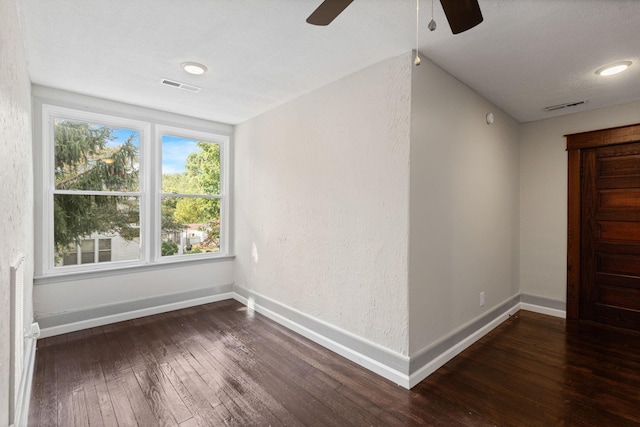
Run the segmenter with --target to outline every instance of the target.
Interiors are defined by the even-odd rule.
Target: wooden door
[[[628,126],[570,135],[567,136],[567,148],[569,156],[568,245],[567,276],[567,318],[599,322],[636,330],[640,330],[640,125]]]
[[[584,150],[582,157],[582,212],[581,261],[580,306],[581,318],[628,328],[640,330],[640,142]]]

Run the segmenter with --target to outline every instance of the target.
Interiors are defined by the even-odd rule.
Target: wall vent
[[[545,111],[554,111],[563,109],[577,106],[585,104],[588,101],[576,101],[578,102],[573,102],[561,104],[550,106],[544,108]]]
[[[163,78],[162,80],[161,78],[161,84],[185,90],[192,92],[197,93],[201,91],[201,88],[183,83]]]

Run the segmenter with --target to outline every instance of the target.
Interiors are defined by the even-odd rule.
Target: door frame
[[[631,125],[586,132],[564,135],[567,139],[568,165],[568,207],[567,248],[567,294],[566,315],[567,319],[580,320],[580,291],[581,257],[581,202],[582,150],[587,149],[636,142],[640,142],[640,124]]]

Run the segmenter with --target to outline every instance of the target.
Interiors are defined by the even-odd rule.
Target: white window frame
[[[44,104],[42,116],[43,164],[42,188],[44,189],[43,212],[42,258],[44,275],[62,274],[72,272],[100,270],[143,264],[148,263],[149,257],[148,241],[150,232],[148,219],[142,214],[147,210],[149,205],[148,176],[147,170],[149,169],[147,155],[150,146],[151,124],[146,122],[109,115],[52,105]],[[103,193],[110,196],[131,195],[139,198],[140,222],[140,257],[136,260],[112,262],[100,265],[88,264],[56,266],[54,258],[54,231],[53,200],[54,194],[93,194],[97,192],[69,191],[56,190],[54,177],[55,165],[55,155],[54,122],[57,118],[129,129],[140,132],[139,177],[139,192],[120,192],[108,191]]]
[[[224,135],[190,129],[176,126],[155,125],[155,144],[157,150],[154,179],[154,191],[156,198],[154,217],[154,221],[157,226],[157,242],[154,246],[154,258],[160,263],[207,258],[214,256],[226,256],[228,252],[228,238],[229,234],[228,217],[228,193],[229,147],[229,137]],[[166,194],[162,192],[162,139],[164,135],[215,143],[220,146],[220,193],[214,197],[220,199],[220,251],[213,253],[188,254],[167,256],[161,256],[161,199]],[[193,197],[201,197],[197,195]]]
[[[230,248],[230,223],[229,219],[230,201],[229,193],[230,155],[230,136],[220,132],[199,129],[188,124],[184,126],[161,124],[154,120],[139,120],[87,110],[83,110],[46,103],[42,103],[40,123],[35,124],[39,129],[42,140],[40,160],[42,174],[40,180],[40,203],[36,203],[36,208],[40,207],[40,223],[36,243],[36,250],[41,263],[37,268],[36,277],[57,276],[70,274],[106,271],[132,267],[145,266],[229,257]],[[138,195],[140,204],[140,258],[135,260],[61,266],[55,266],[54,253],[54,236],[53,197],[55,186],[54,174],[55,166],[55,145],[53,122],[55,117],[140,131],[140,151],[139,166],[140,178]],[[170,135],[217,143],[220,147],[220,195],[220,251],[212,253],[186,254],[179,256],[161,256],[161,227],[161,141],[162,135]],[[119,192],[105,192],[109,195],[120,195]],[[123,195],[130,195],[136,192],[128,192]],[[83,194],[79,190],[73,194]]]

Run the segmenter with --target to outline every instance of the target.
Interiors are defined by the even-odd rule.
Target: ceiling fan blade
[[[457,34],[465,31],[477,25],[483,21],[482,14],[477,0],[440,0],[453,34]]]
[[[331,23],[353,0],[326,0],[307,18],[306,22],[314,25],[325,26]]]

